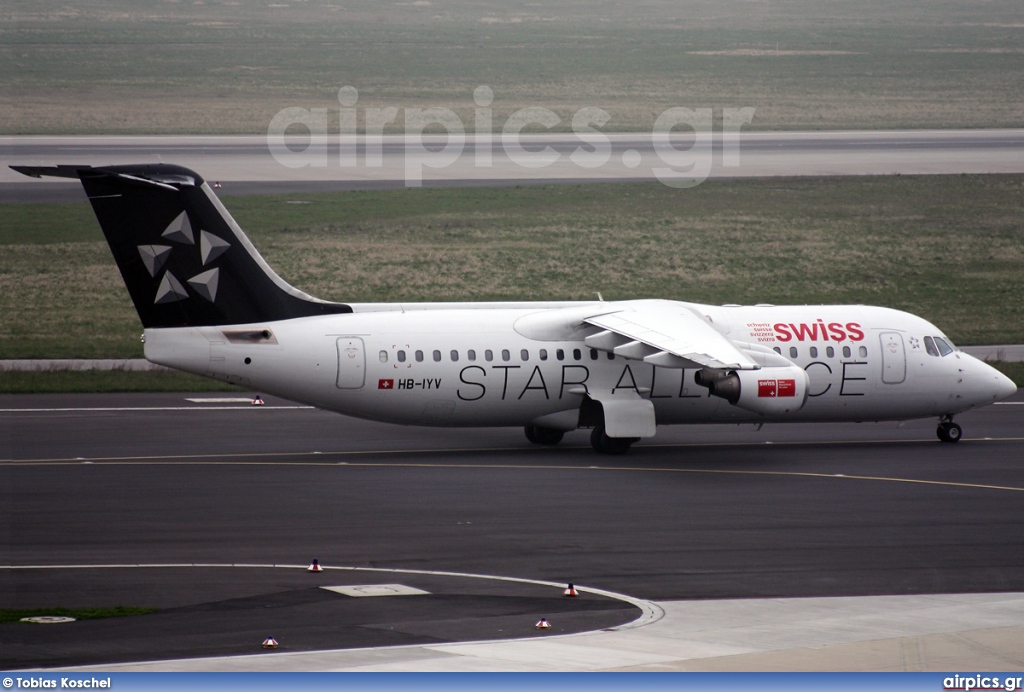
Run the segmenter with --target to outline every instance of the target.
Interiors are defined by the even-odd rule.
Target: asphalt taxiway
[[[219,394],[0,395],[0,547],[0,604],[5,608],[140,606],[160,609],[152,614],[58,625],[0,624],[0,668],[16,668],[256,653],[268,634],[292,652],[386,645],[409,647],[613,629],[643,616],[643,604],[752,603],[858,597],[938,598],[935,594],[978,594],[981,599],[1024,590],[1024,466],[1024,396],[959,416],[966,438],[954,446],[935,441],[934,421],[877,424],[671,427],[619,458],[595,455],[582,432],[569,435],[559,448],[535,448],[515,429],[450,430],[393,426],[351,419],[269,398],[263,408]],[[320,586],[403,584],[429,594],[359,599],[319,589]],[[324,566],[400,570],[383,572],[334,569],[312,575],[302,567],[316,556]],[[560,587],[569,582],[605,591],[565,600]],[[362,664],[383,656],[378,649],[361,649]],[[539,617],[549,618],[553,632],[532,629]],[[527,582],[504,582],[463,575],[514,577]]]

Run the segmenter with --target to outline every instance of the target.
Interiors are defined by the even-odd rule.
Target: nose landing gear
[[[952,421],[952,416],[943,416],[938,425],[936,433],[939,440],[946,443],[954,443],[959,441],[962,436],[962,427]]]

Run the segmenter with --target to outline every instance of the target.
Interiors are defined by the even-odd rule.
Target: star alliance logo
[[[169,269],[162,275],[156,294],[154,304],[167,304],[187,299],[189,295],[184,285]],[[163,268],[175,246],[158,244],[137,246],[140,256],[150,275],[155,278]],[[186,211],[182,211],[167,227],[161,235],[169,241],[177,244],[195,246],[195,236]],[[219,281],[219,268],[214,267],[187,279],[187,283],[197,293],[210,302],[215,302]],[[199,247],[203,267],[220,256],[231,246],[228,242],[204,230],[199,231]]]

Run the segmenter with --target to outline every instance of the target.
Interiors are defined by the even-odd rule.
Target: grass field
[[[901,2],[792,0],[753,3],[746,0],[641,0],[624,4],[561,0],[538,3],[521,0],[424,0],[402,3],[371,3],[354,0],[310,0],[273,4],[212,0],[197,4],[151,0],[84,0],[74,3],[8,3],[0,6],[0,133],[263,133],[274,113],[287,106],[329,108],[337,124],[338,88],[350,84],[360,91],[359,107],[450,107],[469,125],[473,122],[473,89],[484,84],[495,92],[493,123],[498,127],[519,107],[540,105],[557,111],[566,130],[572,113],[584,106],[604,107],[612,116],[606,130],[649,130],[657,115],[669,107],[755,107],[752,129],[989,127],[1024,126],[1024,10],[1019,0]],[[403,129],[401,115],[392,129]]]
[[[607,300],[656,297],[711,303],[867,303],[905,309],[932,320],[959,344],[1024,342],[1024,176],[873,177],[713,181],[682,191],[654,183],[397,190],[310,195],[227,197],[223,200],[272,266],[290,283],[316,296],[339,301],[560,300],[591,299],[599,290]],[[0,205],[0,358],[141,357],[140,324],[89,207],[85,204]]]

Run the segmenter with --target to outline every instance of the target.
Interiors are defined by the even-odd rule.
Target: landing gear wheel
[[[962,428],[957,424],[950,421],[940,422],[937,428],[937,436],[940,441],[948,443],[954,443],[959,441],[962,436]]]
[[[536,432],[537,430],[536,426],[530,425],[526,425],[524,429],[525,435],[529,442],[535,444],[539,444]]]
[[[558,430],[540,426],[528,425],[525,428],[525,433],[528,440],[533,443],[548,446],[553,446],[559,444],[563,438],[565,432]]]
[[[606,433],[603,425],[598,425],[592,430],[591,437],[591,444],[594,450],[600,453],[611,455],[624,455],[638,438],[615,438],[609,437]]]

